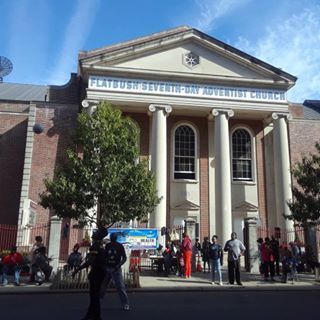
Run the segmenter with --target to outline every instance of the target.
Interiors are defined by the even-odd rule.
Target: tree
[[[292,173],[298,185],[292,188],[293,194],[293,201],[287,202],[292,214],[285,216],[288,219],[297,221],[305,228],[306,228],[320,224],[320,145],[318,142],[315,146],[318,152],[307,157],[303,157],[302,161],[297,163],[293,168]]]
[[[139,133],[136,125],[130,118],[122,116],[121,111],[113,108],[109,103],[101,102],[93,114],[81,113],[78,117],[76,133],[74,139],[74,149],[67,149],[67,161],[57,171],[54,180],[44,179],[46,190],[40,196],[42,207],[52,209],[60,218],[72,218],[78,220],[81,226],[96,223],[99,228],[109,227],[116,222],[128,222],[132,219],[146,220],[148,213],[151,213],[160,201],[156,194],[155,178],[148,168],[146,160],[137,164],[138,150],[137,146]],[[77,146],[81,146],[82,152],[77,152]]]

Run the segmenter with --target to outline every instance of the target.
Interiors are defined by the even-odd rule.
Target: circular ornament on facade
[[[187,67],[192,68],[199,64],[200,62],[200,57],[197,55],[191,52],[184,54],[183,58],[183,62]]]

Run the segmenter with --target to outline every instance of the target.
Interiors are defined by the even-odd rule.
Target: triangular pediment
[[[258,211],[258,207],[251,203],[246,201],[239,203],[233,205],[233,211],[244,212],[253,212]]]
[[[192,210],[199,210],[200,208],[200,206],[190,201],[186,200],[185,201],[175,204],[172,207],[172,209],[177,210],[183,210],[187,211]]]
[[[80,53],[79,60],[83,71],[92,69],[116,73],[121,72],[145,74],[149,77],[155,74],[174,78],[181,77],[195,77],[199,78],[203,77],[212,80],[216,79],[235,83],[238,81],[249,80],[254,80],[267,83],[274,83],[286,85],[289,87],[293,85],[296,79],[295,77],[285,72],[259,60],[232,47],[199,31],[188,27],[178,28],[130,41],[99,49]],[[196,58],[196,63],[190,63],[189,54]]]

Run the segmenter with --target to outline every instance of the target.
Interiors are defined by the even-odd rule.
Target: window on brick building
[[[240,128],[235,130],[232,134],[232,172],[234,181],[253,181],[252,158],[252,138],[249,132],[246,129]]]
[[[195,132],[193,128],[187,125],[181,125],[175,129],[174,134],[174,179],[195,179],[196,177],[195,169],[196,159],[196,137]]]

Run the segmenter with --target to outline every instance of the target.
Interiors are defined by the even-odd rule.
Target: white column
[[[274,152],[275,194],[276,192],[276,208],[277,222],[278,226],[282,229],[293,229],[293,221],[284,218],[282,214],[288,215],[291,213],[289,208],[286,202],[292,200],[291,179],[290,166],[289,145],[288,136],[287,121],[291,118],[290,114],[286,113],[273,113],[272,115],[274,126],[273,138]]]
[[[221,243],[225,243],[230,237],[232,230],[232,220],[231,197],[230,151],[229,134],[229,128],[228,119],[234,115],[233,110],[217,109],[213,109],[212,113],[215,118],[215,134],[214,138],[215,148],[215,184],[216,206],[216,220],[218,237],[220,232]]]
[[[50,236],[49,240],[48,257],[52,258],[51,266],[53,267],[53,271],[56,272],[59,266],[60,249],[61,235],[61,225],[62,223],[60,218],[56,216],[52,216],[50,220]]]
[[[166,117],[172,110],[171,106],[167,105],[155,105],[153,104],[149,106],[149,111],[152,112],[152,130],[151,137],[152,141],[151,152],[151,170],[155,173],[156,181],[157,195],[162,198],[155,210],[150,216],[150,226],[155,228],[160,229],[166,225],[166,219],[167,203],[166,199],[167,191],[167,121]]]

